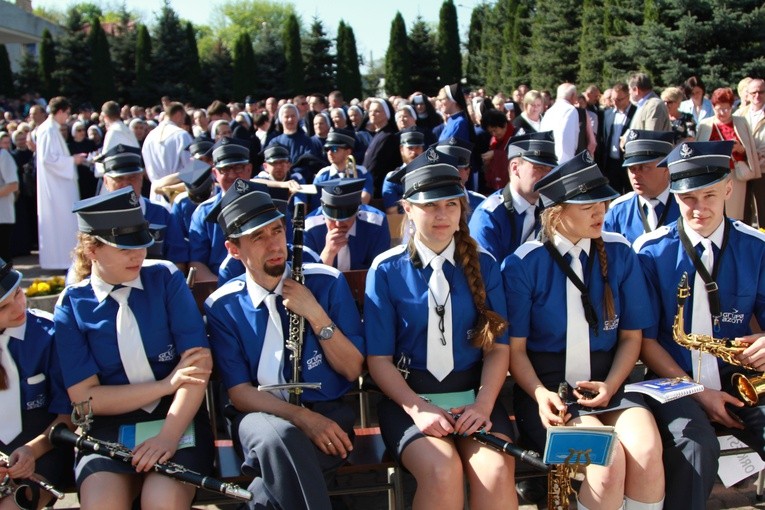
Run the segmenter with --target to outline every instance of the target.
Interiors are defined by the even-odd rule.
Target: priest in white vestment
[[[65,125],[71,110],[69,102],[64,97],[55,97],[49,103],[50,115],[37,129],[36,151],[39,259],[41,269],[56,270],[66,270],[72,263],[71,254],[77,242],[76,235],[78,230],[76,216],[72,211],[73,203],[79,200],[78,179],[76,166],[82,163],[86,156],[85,154],[70,155],[67,145],[61,133],[61,126]]]

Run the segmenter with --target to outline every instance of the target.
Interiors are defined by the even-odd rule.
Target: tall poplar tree
[[[438,77],[438,60],[436,40],[422,17],[418,16],[410,32],[408,42],[409,46],[411,78],[410,91],[421,91],[428,95],[436,95],[439,87]]]
[[[554,90],[558,85],[564,82],[575,82],[577,77],[580,31],[579,2],[575,0],[537,0],[537,14],[534,18],[531,46],[528,58],[531,69],[531,80],[533,88]]]
[[[141,104],[149,104],[155,101],[153,83],[151,74],[152,64],[152,41],[147,27],[140,23],[137,27],[135,58],[135,80],[132,95],[133,99]]]
[[[233,60],[230,52],[221,39],[217,39],[213,45],[212,51],[203,58],[203,64],[204,82],[207,86],[206,90],[207,96],[203,104],[208,104],[214,99],[218,99],[227,101],[231,99],[231,93],[233,86]]]
[[[335,88],[335,55],[331,54],[332,42],[326,35],[322,22],[318,17],[314,17],[308,34],[302,42],[302,52],[305,69],[305,91],[309,93],[317,92],[326,94]]]
[[[16,90],[21,93],[32,92],[41,90],[41,85],[39,75],[38,63],[34,56],[31,52],[25,51],[19,64],[19,71],[16,75]]]
[[[305,85],[304,76],[304,65],[301,50],[300,27],[299,21],[297,17],[294,13],[290,13],[284,24],[282,38],[286,62],[285,77],[285,93],[289,95],[293,95],[304,92]]]
[[[385,61],[385,89],[388,94],[405,96],[412,92],[411,84],[409,44],[407,37],[405,23],[400,12],[398,11],[391,24],[388,49],[387,49]]]
[[[187,83],[189,87],[190,99],[195,101],[199,98],[202,88],[202,78],[200,61],[195,29],[191,22],[187,22],[185,26],[185,37],[187,53],[187,60],[186,64],[187,70],[185,75]]]
[[[482,58],[482,41],[484,24],[487,19],[487,14],[490,9],[487,4],[483,3],[477,6],[472,10],[468,34],[467,53],[466,76],[468,85],[475,87],[485,85],[484,71],[485,65]]]
[[[356,46],[355,36],[352,27],[346,24],[342,19],[339,23],[336,42],[337,54],[337,62],[336,85],[346,98],[360,98],[362,95],[361,76],[359,66],[359,58]]]
[[[114,26],[112,33],[108,38],[113,66],[117,98],[120,103],[133,103],[132,92],[136,78],[135,62],[136,58],[137,26],[124,4],[118,13],[119,21]]]
[[[462,77],[462,61],[458,23],[456,8],[452,0],[446,0],[442,5],[439,16],[439,22],[437,38],[440,73],[440,82],[443,84],[450,84],[460,81]]]
[[[255,64],[254,73],[250,73],[250,85],[247,94],[252,94],[258,97],[264,97],[283,94],[285,79],[286,62],[281,31],[272,29],[269,23],[258,32],[253,47],[253,57]]]
[[[113,70],[109,46],[105,33],[98,18],[94,18],[91,23],[90,32],[88,36],[88,44],[91,56],[91,63],[93,71],[91,82],[91,94],[90,99],[97,109],[104,102],[108,100],[115,99],[116,93]]]
[[[186,34],[177,13],[171,7],[168,0],[164,0],[154,31],[152,49],[153,64],[152,68],[152,78],[155,84],[156,91],[162,96],[166,95],[175,100],[187,100],[191,94],[189,83],[188,55],[189,51]]]
[[[13,74],[11,68],[9,56],[5,44],[0,44],[0,96],[11,97],[15,97],[15,90],[13,80]]]
[[[245,32],[240,35],[235,44],[233,59],[233,73],[232,94],[235,101],[243,101],[250,89],[250,78],[256,68],[256,64],[252,41],[248,33]]]
[[[605,48],[603,9],[603,0],[584,0],[582,9],[581,32],[579,43],[579,59],[578,82],[583,88],[591,84],[596,84],[602,88],[608,88],[609,84],[603,83],[603,73],[605,61],[605,56],[601,48]]]
[[[84,102],[91,100],[91,79],[92,75],[91,54],[86,34],[83,28],[84,21],[81,12],[75,7],[68,9],[65,26],[65,33],[58,40],[56,55],[56,68],[53,74],[53,80],[59,85],[56,94],[66,96],[75,107]]]
[[[39,54],[38,67],[38,71],[40,78],[41,88],[40,93],[49,98],[55,95],[57,88],[54,81],[53,76],[56,66],[56,57],[55,44],[52,35],[46,27],[43,31]]]

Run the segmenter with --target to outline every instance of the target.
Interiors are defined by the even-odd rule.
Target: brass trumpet
[[[677,297],[678,307],[672,330],[675,342],[690,350],[696,350],[708,353],[723,360],[727,363],[754,371],[756,368],[740,361],[735,357],[746,349],[747,345],[739,341],[726,338],[718,339],[713,336],[693,333],[687,334],[684,329],[684,305],[691,292],[688,280],[688,274],[684,273],[678,285]],[[758,404],[760,396],[765,395],[765,374],[748,378],[745,374],[737,373],[732,376],[731,381],[742,399],[748,406],[754,406]]]

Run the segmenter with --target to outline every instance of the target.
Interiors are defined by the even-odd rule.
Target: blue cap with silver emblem
[[[241,179],[237,179],[207,216],[205,221],[217,222],[223,231],[225,238],[236,238],[246,235],[285,216],[279,210],[269,194],[262,190],[267,189],[265,186]]]
[[[315,184],[321,188],[321,197],[322,211],[325,216],[337,220],[342,220],[350,218],[356,214],[361,204],[362,193],[365,179],[333,179]]]
[[[734,141],[714,141],[712,142],[685,142],[675,147],[670,154],[657,165],[661,167],[668,167],[670,172],[670,191],[676,193],[688,192],[708,187],[727,178],[730,172],[730,161]]]
[[[627,167],[638,164],[656,161],[665,157],[671,152],[674,146],[674,133],[670,131],[658,131],[638,130],[632,129],[627,132],[623,167]]]
[[[136,249],[150,247],[154,242],[149,230],[149,226],[145,219],[140,206],[140,202],[132,187],[127,187],[115,191],[76,202],[71,211],[77,214],[79,231],[96,237],[106,244],[122,249]]]
[[[440,152],[433,148],[429,148],[404,167],[405,173],[391,176],[391,183],[395,178],[403,184],[404,190],[402,198],[413,203],[425,203],[454,198],[465,197],[465,192],[458,169],[459,161],[453,156]]]
[[[552,130],[543,132],[528,133],[510,138],[506,147],[508,161],[514,158],[520,157],[532,163],[552,167],[558,164],[555,148],[554,138]]]
[[[545,207],[563,203],[576,203],[583,204],[594,203],[614,199],[620,194],[608,185],[609,181],[603,174],[588,151],[583,151],[570,160],[554,169],[534,185],[534,191],[538,191]]]

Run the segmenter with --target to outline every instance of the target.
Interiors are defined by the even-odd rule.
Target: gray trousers
[[[720,449],[715,430],[702,407],[690,396],[662,404],[648,397],[646,401],[654,415],[662,438],[666,485],[665,508],[675,510],[705,510],[707,500],[716,481]],[[745,430],[730,429],[730,433],[749,446],[765,460],[765,407],[761,406],[728,409],[742,420],[745,425]],[[731,376],[726,369],[721,369],[721,377],[724,387]]]
[[[248,506],[254,509],[304,510],[331,510],[326,481],[332,478],[337,468],[345,462],[339,457],[326,455],[318,449],[302,431],[286,420],[270,414],[257,412],[244,415],[237,427],[244,459],[242,469],[243,474],[256,476],[248,488],[255,496]],[[333,419],[347,432],[351,434],[355,417],[352,409],[347,405],[337,402],[315,404],[314,411]]]

